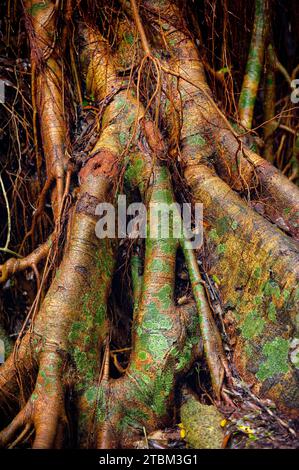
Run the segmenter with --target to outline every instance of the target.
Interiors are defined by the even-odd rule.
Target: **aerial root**
[[[67,420],[64,407],[64,389],[61,376],[63,364],[59,353],[52,348],[41,352],[39,363],[39,370],[36,380],[34,389],[26,403],[7,427],[0,432],[0,447],[13,447],[29,438],[29,435],[35,433],[33,445],[33,448],[45,448],[60,447],[62,444],[64,431],[66,426]],[[3,377],[4,383],[15,380],[16,373],[7,377]],[[7,361],[9,366],[15,359],[13,353]],[[16,386],[20,387],[19,381],[17,381]],[[17,371],[23,376],[22,371]],[[21,402],[19,393],[18,401]],[[27,350],[27,356],[31,357]],[[4,391],[2,396],[5,398]]]
[[[28,268],[32,268],[36,273],[36,267],[48,254],[50,250],[52,244],[54,240],[54,234],[51,234],[47,241],[42,244],[31,253],[25,257],[20,259],[12,258],[8,259],[3,265],[0,265],[0,283],[5,283],[9,277],[17,272],[21,272]]]
[[[0,432],[0,447],[7,447],[11,442],[11,445],[15,444],[20,442],[25,435],[25,430],[31,427],[31,406],[29,401],[27,404],[17,415],[10,423],[7,427]],[[15,439],[17,432],[24,427],[25,427],[17,438]],[[27,435],[27,430],[26,433]]]
[[[64,430],[67,423],[67,419],[64,413],[61,413],[61,399],[54,394],[51,400],[41,397],[35,400],[33,394],[25,406],[16,416],[5,429],[0,432],[0,447],[8,447],[12,448],[21,443],[32,434],[35,432],[34,442],[31,448],[43,449],[54,448],[52,447],[60,448],[63,441]]]
[[[22,431],[12,444],[9,445],[10,450],[11,449],[16,447],[19,443],[26,442],[32,435],[34,431],[29,423],[27,423]]]

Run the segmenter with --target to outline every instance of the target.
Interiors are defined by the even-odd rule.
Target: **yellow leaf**
[[[237,427],[239,428],[238,429],[243,432],[249,435],[252,434],[253,434],[256,432],[248,426],[241,425]]]

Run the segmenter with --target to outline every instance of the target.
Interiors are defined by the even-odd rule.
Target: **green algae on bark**
[[[255,12],[252,36],[247,63],[246,69],[239,101],[239,111],[241,122],[245,128],[251,129],[252,125],[253,113],[263,66],[267,23],[267,16],[268,0],[255,0]]]

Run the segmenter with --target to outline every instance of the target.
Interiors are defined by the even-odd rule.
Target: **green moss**
[[[215,273],[214,275],[213,273],[212,278],[215,284],[220,285],[221,283],[221,282],[217,275]]]
[[[96,308],[95,315],[95,323],[100,326],[101,325],[103,324],[106,316],[106,304],[98,304]]]
[[[173,289],[172,286],[168,285],[166,285],[159,289],[155,296],[159,299],[159,302],[163,311],[169,309],[172,304],[172,293]]]
[[[279,337],[276,337],[273,341],[265,343],[263,347],[263,353],[267,358],[265,362],[261,364],[257,373],[256,376],[258,380],[263,381],[276,375],[277,374],[284,374],[288,372],[289,368],[288,363],[289,341]]]
[[[79,337],[81,332],[84,331],[85,327],[86,326],[79,321],[75,321],[77,322],[73,322],[68,338],[70,342],[76,341]]]
[[[98,386],[97,389],[97,404],[96,415],[96,419],[98,423],[102,423],[105,422],[107,416],[106,415],[106,407],[107,409],[106,396],[105,390],[102,386]]]
[[[253,277],[256,279],[259,279],[261,277],[262,271],[261,267],[256,267],[256,268],[253,273]]]
[[[242,335],[245,339],[251,339],[256,336],[260,335],[263,331],[264,330],[265,322],[259,315],[258,312],[254,310],[249,313],[248,313],[242,326],[241,325]]]
[[[261,296],[255,296],[253,300],[254,304],[256,305],[260,305],[262,303],[263,299],[263,297]]]
[[[79,347],[75,347],[73,351],[73,355],[75,363],[77,370],[84,380],[86,384],[87,383],[93,380],[98,369],[96,354],[92,351],[89,353],[85,351],[80,349]]]
[[[168,370],[158,374],[155,381],[153,386],[151,399],[152,401],[151,407],[154,412],[157,416],[162,416],[166,413],[167,403],[168,400],[173,388],[173,384],[174,376],[172,370]]]
[[[211,229],[213,230],[210,230],[209,234],[209,238],[213,241],[217,242],[219,239],[218,233],[217,233],[216,229]]]
[[[87,355],[85,351],[81,351],[77,346],[75,349],[74,347],[74,358],[77,368],[79,372],[84,373],[85,370],[88,364],[88,362]]]
[[[201,147],[202,147],[206,144],[206,140],[199,134],[193,134],[195,135],[188,136],[186,139],[186,144],[189,145],[195,145]]]
[[[59,280],[60,278],[61,272],[59,268],[56,270],[55,276],[56,280]]]
[[[138,357],[141,361],[145,361],[147,359],[147,355],[146,351],[139,351],[138,353]]]
[[[174,202],[173,197],[171,190],[165,189],[158,189],[153,192],[153,196],[152,197],[151,202],[158,203],[162,203],[166,204],[165,209],[166,210],[160,210],[159,206],[158,205],[157,209],[161,214],[162,216],[167,213],[171,214],[172,212],[172,208],[171,206]]]
[[[132,431],[136,429],[138,430],[142,430],[144,425],[147,423],[149,418],[147,413],[137,407],[133,408],[126,407],[126,408],[122,410],[122,415],[121,419],[117,422],[117,428],[120,433],[126,431],[130,433],[130,428],[133,428]]]
[[[134,34],[133,36],[132,32],[125,32],[124,35],[124,39],[127,44],[132,45],[133,45],[134,41]]]
[[[149,330],[155,332],[155,331],[160,332],[161,336],[165,333],[161,330],[167,330],[172,329],[173,323],[170,317],[166,315],[160,310],[155,302],[150,302],[146,308],[146,312],[144,316],[144,320],[142,325],[142,329]]]
[[[171,239],[161,239],[160,242],[161,251],[166,255],[172,255],[175,253],[176,247],[176,239]]]
[[[126,170],[125,177],[126,181],[130,184],[131,184],[135,185],[139,183],[141,175],[143,174],[144,170],[144,163],[142,159],[137,157],[133,158],[135,159],[132,158],[129,163]]]
[[[176,365],[176,369],[177,371],[181,371],[185,369],[190,362],[192,355],[192,350],[193,346],[192,342],[190,342],[188,341],[185,346],[182,353],[178,355],[178,360]]]
[[[224,254],[226,251],[226,245],[224,244],[219,244],[217,247],[217,253],[220,254]]]
[[[211,448],[209,449],[221,448],[224,435],[223,431],[220,425],[223,417],[215,406],[211,406],[202,404],[192,397],[191,397],[181,406],[181,420],[186,432],[186,435],[185,439],[189,448],[201,449],[202,448]]]
[[[290,296],[290,290],[286,289],[284,289],[283,293],[283,297],[284,301],[288,301],[288,300]]]
[[[119,135],[119,141],[122,146],[125,146],[127,142],[128,137],[126,132],[120,132]]]
[[[143,348],[146,349],[154,361],[159,361],[165,356],[165,352],[169,349],[169,342],[168,338],[159,332],[158,334],[152,331],[151,330],[150,335],[147,333],[141,336],[140,340]]]
[[[251,95],[251,90],[247,89],[243,89],[241,94],[240,96],[239,107],[242,108],[240,109],[254,106],[256,97]]]
[[[293,365],[298,369],[299,367],[299,341],[298,337],[294,337],[290,343],[290,349],[291,351],[290,356],[290,360]]]
[[[276,320],[276,308],[274,303],[272,301],[269,305],[268,310],[268,317],[271,321],[275,322]]]
[[[247,356],[248,357],[250,358],[251,357],[253,353],[253,349],[251,345],[250,344],[246,344],[245,347],[245,352]]]
[[[97,399],[98,391],[98,387],[94,386],[90,386],[86,391],[84,395],[88,403],[91,405],[95,404]]]
[[[265,295],[269,296],[276,299],[279,299],[281,294],[279,285],[278,285],[276,281],[272,280],[268,280],[264,285],[264,286],[263,290]]]
[[[53,384],[55,379],[54,380],[54,376],[50,373],[46,374],[48,373],[44,370],[42,370],[39,372],[39,376],[43,378],[42,384],[37,383],[37,386],[48,387],[48,386]]]
[[[124,109],[127,103],[127,101],[123,95],[119,94],[116,99],[115,102],[115,108],[118,110]]]
[[[157,258],[152,260],[148,266],[149,271],[153,272],[157,272],[157,273],[161,272],[166,273],[170,273],[172,268],[169,264],[170,263],[165,263],[164,260],[162,260]]]
[[[230,229],[231,225],[230,219],[228,216],[224,216],[224,217],[219,218],[216,223],[216,226],[217,234],[221,237]]]
[[[35,16],[38,12],[38,11],[47,9],[49,6],[49,2],[47,1],[41,1],[41,2],[34,4],[31,7],[27,8],[27,12],[32,16]]]

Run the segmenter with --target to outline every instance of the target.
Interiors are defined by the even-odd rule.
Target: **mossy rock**
[[[224,418],[215,406],[211,406],[202,404],[193,397],[191,397],[181,406],[181,421],[186,433],[185,440],[189,448],[200,449],[212,449],[221,448],[224,435],[224,433],[220,423]]]

